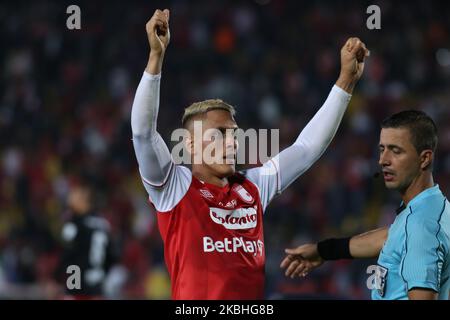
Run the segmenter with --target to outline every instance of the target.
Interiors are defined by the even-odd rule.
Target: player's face
[[[420,176],[421,166],[420,157],[411,141],[411,135],[409,129],[405,128],[382,128],[380,136],[379,150],[380,152],[379,163],[381,166],[386,187],[390,189],[395,189],[400,191],[404,191],[409,187],[416,177]]]
[[[74,212],[81,214],[87,213],[91,208],[90,192],[86,189],[81,187],[76,187],[70,192],[68,201],[71,208]]]
[[[202,159],[202,165],[207,167],[209,172],[215,176],[222,178],[235,174],[235,166],[237,150],[237,140],[235,136],[235,131],[238,127],[235,121],[229,112],[224,110],[212,110],[207,112],[202,121],[202,136],[199,135],[194,132],[194,144],[201,145]]]

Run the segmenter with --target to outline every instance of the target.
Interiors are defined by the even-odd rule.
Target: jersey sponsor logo
[[[213,199],[214,197],[211,193],[211,192],[205,189],[200,189],[199,191],[203,197],[210,199]]]
[[[250,193],[244,188],[240,185],[238,185],[233,188],[233,189],[238,196],[245,202],[250,204],[253,203],[254,200]]]
[[[221,209],[221,208],[210,207],[210,217],[215,223],[223,225],[227,229],[233,230],[240,229],[248,229],[253,228],[257,226],[257,213],[256,206],[252,207],[246,208],[239,208],[232,210]]]
[[[203,248],[204,252],[234,253],[236,253],[242,250],[243,252],[252,254],[254,256],[262,256],[264,252],[264,245],[262,241],[258,239],[257,241],[251,240],[246,240],[242,237],[224,238],[222,242],[221,240],[214,241],[211,237],[205,236],[203,239]]]

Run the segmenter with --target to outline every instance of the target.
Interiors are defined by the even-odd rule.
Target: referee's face
[[[411,141],[411,135],[408,128],[383,128],[380,135],[379,152],[379,163],[381,167],[386,187],[390,189],[395,189],[405,193],[411,185],[421,174],[421,164],[419,155]]]

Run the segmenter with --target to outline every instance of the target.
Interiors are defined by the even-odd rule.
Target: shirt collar
[[[419,201],[428,196],[441,193],[440,192],[439,186],[440,185],[436,184],[432,187],[428,188],[424,190],[413,198],[408,204],[408,206],[405,205],[403,201],[401,202],[400,207],[396,209],[396,213],[397,215],[399,214],[408,207],[410,207],[415,203]]]

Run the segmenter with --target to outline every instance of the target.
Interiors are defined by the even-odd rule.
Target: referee
[[[404,111],[393,115],[382,122],[379,147],[380,155],[379,160],[386,187],[400,192],[403,201],[397,211],[397,215],[392,225],[349,238],[335,239],[328,239],[315,244],[308,244],[286,250],[287,255],[281,264],[281,268],[286,268],[286,276],[304,276],[311,270],[321,265],[324,261],[348,258],[378,258],[378,265],[374,268],[373,281],[368,281],[372,290],[372,300],[385,299],[389,300],[406,299],[449,299],[450,287],[450,204],[433,179],[432,170],[433,160],[437,144],[437,128],[431,118],[421,111]]]

